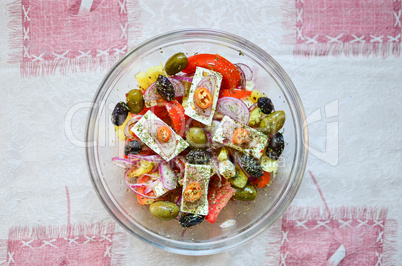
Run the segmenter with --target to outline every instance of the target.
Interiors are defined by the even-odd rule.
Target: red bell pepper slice
[[[183,71],[184,73],[191,74],[195,72],[197,67],[201,67],[215,71],[221,73],[223,77],[220,92],[220,97],[224,97],[223,95],[239,98],[245,97],[236,96],[241,92],[245,92],[245,88],[239,88],[241,85],[241,76],[239,71],[236,66],[229,61],[223,57],[219,55],[207,54],[197,54],[188,58],[188,63],[186,67]]]
[[[185,111],[183,107],[177,100],[173,100],[169,102],[168,102],[164,100],[165,106],[172,123],[172,126],[176,133],[183,137],[184,135],[186,123],[186,117],[184,113]]]
[[[269,183],[271,178],[271,173],[269,172],[265,172],[264,170],[264,175],[253,181],[249,181],[254,185],[255,185],[260,188],[262,188],[266,187]]]
[[[207,221],[214,224],[221,210],[225,207],[236,191],[235,189],[231,187],[230,183],[225,179],[221,179],[221,186],[219,186],[219,177],[215,176],[211,178],[209,185],[208,194],[209,213],[205,218],[206,222]]]

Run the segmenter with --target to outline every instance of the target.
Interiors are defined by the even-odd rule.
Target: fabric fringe
[[[372,56],[386,58],[390,56],[400,57],[401,53],[401,44],[397,42],[385,43],[311,43],[307,44],[303,43],[297,43],[297,6],[301,4],[293,0],[285,0],[282,5],[283,16],[282,23],[282,27],[284,32],[282,42],[285,45],[293,45],[293,55],[296,57],[316,57],[332,55],[332,56],[339,57],[343,55],[347,57],[352,56],[356,57],[361,56],[368,57]]]
[[[281,21],[283,32],[283,38],[281,41],[282,44],[287,45],[295,45],[296,43],[296,39],[297,33],[296,28],[296,19],[297,15],[296,10],[296,5],[295,0],[284,0],[281,7],[282,13],[282,23]]]
[[[319,56],[326,56],[331,55],[337,57],[342,55],[349,56],[363,56],[368,57],[372,56],[385,58],[391,55],[396,57],[400,57],[401,45],[402,44],[394,42],[396,43],[333,43],[329,44],[325,43],[309,44],[294,44],[294,56],[310,57]]]
[[[336,219],[334,220],[343,219],[350,219],[373,220],[379,220],[386,219],[388,210],[387,208],[368,207],[364,206],[360,207],[342,207],[330,209],[330,215],[325,208],[319,207],[307,207],[291,206],[286,212],[283,216],[283,220],[319,220]]]
[[[8,253],[7,255],[8,244],[8,240],[0,240],[0,265],[6,264],[7,262],[7,257]]]
[[[6,5],[9,15],[10,19],[8,25],[9,30],[10,28],[9,35],[9,44],[10,54],[8,62],[12,64],[20,63],[23,52],[23,38],[22,19],[21,0],[16,0]]]
[[[106,58],[90,58],[68,59],[49,61],[22,62],[20,64],[21,76],[24,78],[32,76],[52,75],[58,73],[65,75],[68,73],[73,73],[90,71],[93,72],[106,70],[111,68],[120,57],[114,56],[109,56]]]
[[[397,220],[389,219],[385,221],[384,228],[384,232],[383,259],[383,265],[398,265],[398,238],[398,224]]]
[[[128,238],[126,233],[118,232],[119,233],[114,233],[113,237],[113,241],[111,250],[112,254],[111,259],[111,265],[127,265],[126,261],[127,247],[127,242]]]
[[[267,231],[268,231],[267,239],[269,239],[267,243],[267,247],[265,253],[265,265],[279,265],[280,263],[280,251],[282,235],[282,219],[278,219]]]
[[[113,234],[115,226],[115,223],[111,222],[106,224],[102,222],[96,222],[98,223],[84,224],[80,224],[73,226],[60,226],[62,227],[54,226],[39,226],[31,228],[27,226],[19,226],[10,228],[8,241],[16,241],[30,239],[35,240],[40,239],[63,238],[71,238],[82,235],[88,235],[86,236],[97,235],[104,235]]]

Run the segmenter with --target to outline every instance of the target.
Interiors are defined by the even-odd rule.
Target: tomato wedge
[[[240,86],[241,80],[240,72],[238,70],[235,65],[223,57],[219,55],[215,54],[199,54],[192,56],[188,57],[188,63],[186,67],[183,71],[184,73],[191,74],[196,71],[196,67],[201,67],[215,71],[221,73],[223,77],[222,81],[221,90],[235,90]]]
[[[137,194],[137,200],[140,205],[148,205],[154,202],[155,200],[156,199],[147,198]],[[144,176],[138,180],[139,185],[140,184],[148,182],[150,179],[150,177],[146,176]],[[146,190],[146,187],[138,187],[137,190],[139,193],[144,194],[144,191]],[[147,194],[144,195],[147,195],[153,197],[155,197],[155,195],[153,191],[152,191]]]
[[[269,172],[265,172],[264,170],[264,175],[255,180],[249,182],[255,185],[260,188],[262,188],[266,187],[269,183],[271,178],[271,173]]]
[[[237,89],[229,90],[221,89],[220,91],[219,98],[226,97],[234,97],[240,99],[244,97],[249,96],[251,95],[251,91],[248,91],[244,89]]]
[[[222,179],[222,183],[219,187],[219,177],[215,176],[211,178],[209,185],[208,194],[209,213],[205,218],[206,222],[207,221],[214,224],[220,212],[227,204],[236,191],[230,184],[226,179]]]
[[[185,111],[182,105],[176,100],[169,101],[171,102],[164,101],[167,112],[171,120],[173,128],[177,134],[179,134],[182,138],[184,135],[186,123],[186,118],[184,113]]]

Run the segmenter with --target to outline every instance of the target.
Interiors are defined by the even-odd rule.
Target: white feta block
[[[228,116],[225,116],[222,120],[220,124],[213,137],[213,141],[217,142],[232,148],[251,155],[256,158],[260,159],[268,142],[268,136],[257,130],[247,126],[235,121]],[[235,130],[240,127],[245,128],[249,132],[251,141],[247,146],[241,146],[234,144],[230,136],[232,136]]]
[[[236,175],[235,166],[230,160],[224,160],[219,163],[219,172],[224,178],[228,179],[235,176]]]
[[[190,145],[187,142],[171,128],[159,118],[151,111],[148,111],[133,127],[131,130],[136,134],[136,136],[150,148],[158,154],[165,160],[168,161],[175,157]],[[160,150],[156,141],[152,136],[152,134],[144,127],[144,123],[148,120],[155,121],[159,121],[161,122],[170,129],[176,140],[176,145],[173,153],[168,157]]]
[[[185,114],[194,119],[210,127],[215,112],[219,94],[221,84],[222,80],[222,75],[218,72],[199,67],[197,67],[194,75],[192,84],[189,92],[189,96],[186,105],[185,110]],[[197,86],[202,79],[209,75],[213,75],[217,78],[212,96],[213,96],[212,108],[209,116],[201,115],[203,114],[198,113],[195,107],[194,96],[195,91],[197,88]]]
[[[207,196],[208,192],[208,186],[210,178],[211,172],[211,167],[208,165],[199,165],[186,163],[185,167],[185,171],[183,187],[183,193],[186,189],[187,185],[196,182],[200,185],[202,192],[200,199],[194,202],[187,202],[182,196],[181,203],[181,212],[197,214],[202,215],[207,215],[209,211]]]

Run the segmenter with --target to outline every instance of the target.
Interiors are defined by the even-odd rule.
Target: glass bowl
[[[301,183],[307,160],[307,130],[303,106],[295,87],[286,73],[274,59],[263,50],[247,40],[232,34],[210,30],[198,29],[176,31],[157,36],[139,45],[126,54],[106,75],[94,97],[93,104],[88,116],[86,131],[86,156],[90,177],[96,192],[107,210],[116,221],[131,234],[151,244],[173,253],[189,255],[204,255],[218,253],[240,245],[268,228],[282,215],[293,199]],[[243,63],[251,67],[254,73],[256,88],[265,93],[273,102],[276,110],[284,110],[287,118],[283,131],[286,146],[280,159],[279,168],[269,187],[260,190],[255,201],[248,202],[230,201],[220,214],[214,225],[205,221],[198,225],[184,230],[179,224],[177,220],[161,221],[151,216],[148,206],[141,206],[137,203],[136,194],[128,190],[123,180],[124,170],[112,164],[111,158],[121,154],[124,143],[118,141],[110,116],[116,103],[125,99],[125,95],[130,89],[138,87],[134,74],[166,61],[169,57],[178,52],[185,52],[188,56],[198,53],[206,53],[219,54],[233,63]],[[236,220],[235,225],[222,229],[221,224],[230,219]]]

